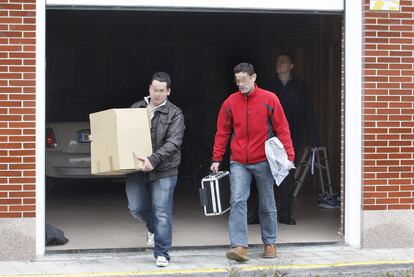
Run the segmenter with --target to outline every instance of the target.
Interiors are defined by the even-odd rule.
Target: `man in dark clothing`
[[[319,146],[319,137],[310,97],[306,83],[292,74],[294,63],[293,57],[287,53],[283,53],[277,56],[276,65],[276,71],[278,76],[271,81],[265,89],[275,92],[279,99],[284,110],[289,126],[295,153],[299,153],[302,147],[303,131],[305,126],[312,147]],[[293,194],[295,187],[295,181],[294,179],[295,169],[292,169],[279,187],[280,201],[280,205],[278,213],[278,221],[285,224],[291,225],[295,225],[296,221],[292,218],[291,205],[292,207]]]
[[[168,252],[171,247],[172,241],[172,217],[173,195],[177,180],[178,168],[181,156],[180,149],[182,142],[185,128],[183,115],[180,109],[168,101],[167,97],[171,91],[170,87],[171,83],[170,77],[167,73],[159,72],[153,75],[151,83],[149,87],[149,96],[131,106],[133,108],[147,108],[151,121],[151,134],[153,154],[148,157],[139,157],[143,164],[142,170],[128,175],[126,181],[126,191],[130,213],[137,219],[143,221],[146,225],[148,230],[147,241],[147,245],[154,245],[154,255],[156,259],[156,266],[168,266],[170,258]]]

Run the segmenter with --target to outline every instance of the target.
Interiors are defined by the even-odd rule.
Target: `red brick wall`
[[[364,87],[363,100],[363,126],[363,187],[364,195],[363,200],[364,210],[381,210],[414,209],[414,81],[414,42],[414,0],[400,0],[400,12],[374,11],[369,11],[369,0],[366,0],[363,17],[364,21],[364,48],[363,83]]]
[[[365,0],[364,17],[364,89],[363,170],[364,210],[414,209],[414,64],[414,0],[400,0],[400,12],[369,11],[369,0]],[[35,0],[0,0],[0,218],[13,217],[35,217]]]
[[[12,218],[35,217],[35,48],[36,44],[35,23],[35,0],[0,0],[0,218]]]

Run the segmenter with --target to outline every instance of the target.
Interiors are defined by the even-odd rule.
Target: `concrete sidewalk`
[[[380,276],[391,272],[395,276],[404,271],[414,276],[414,249],[359,249],[339,244],[332,244],[328,245],[282,245],[278,247],[278,259],[261,259],[262,246],[253,246],[249,249],[250,261],[242,263],[229,262],[225,257],[226,248],[218,247],[198,250],[178,249],[171,251],[172,260],[170,266],[166,268],[156,268],[151,249],[138,249],[134,251],[121,251],[89,253],[55,253],[49,254],[32,261],[7,261],[0,262],[0,276],[65,276],[69,277],[82,276],[154,276],[176,276],[185,274],[189,276],[280,276],[284,274],[288,276]]]

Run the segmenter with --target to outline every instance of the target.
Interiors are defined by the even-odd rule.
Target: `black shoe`
[[[290,225],[296,225],[296,221],[292,218],[288,219],[290,220],[283,220],[279,219],[278,222],[283,224]]]

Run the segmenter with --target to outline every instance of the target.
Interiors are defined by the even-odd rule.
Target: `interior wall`
[[[232,69],[237,63],[247,61],[255,65],[258,76],[258,84],[274,76],[274,58],[282,50],[291,51],[296,57],[296,74],[308,83],[313,99],[322,145],[327,145],[334,185],[339,189],[340,149],[340,105],[341,17],[326,15],[293,15],[159,12],[113,11],[74,11],[48,10],[47,15],[47,76],[46,81],[47,121],[87,121],[89,113],[109,108],[127,107],[147,94],[149,81],[154,71],[165,71],[170,73],[173,79],[171,100],[184,111],[187,129],[183,151],[192,157],[188,160],[184,154],[183,162],[189,168],[198,162],[209,163],[218,110],[224,99],[235,90]]]
[[[276,78],[275,61],[278,54],[282,52],[291,53],[295,59],[294,74],[305,81],[308,85],[312,100],[322,146],[327,147],[328,159],[331,166],[332,183],[336,191],[340,191],[340,166],[341,162],[340,141],[341,127],[340,123],[341,111],[341,42],[342,36],[341,27],[342,21],[341,16],[327,15],[322,16],[306,15],[271,15],[262,19],[260,30],[260,60],[261,70],[265,79]],[[296,154],[301,155],[302,151]]]

